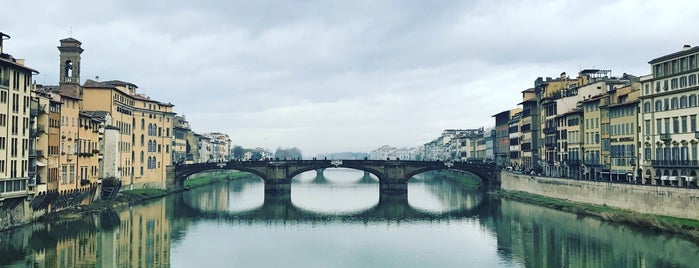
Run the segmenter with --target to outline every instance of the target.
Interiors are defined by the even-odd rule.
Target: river
[[[311,171],[293,178],[291,195],[265,196],[263,182],[257,179],[244,179],[202,187],[141,204],[53,224],[36,224],[0,233],[0,266],[5,267],[450,267],[698,267],[699,246],[684,239],[513,201],[491,197],[477,190],[466,189],[434,173],[415,177],[409,182],[408,195],[380,195],[376,178],[360,171],[344,169],[328,169],[321,176]]]

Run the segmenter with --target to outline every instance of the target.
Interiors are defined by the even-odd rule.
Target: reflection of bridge
[[[283,193],[265,194],[263,205],[253,210],[240,212],[220,211],[209,211],[198,209],[181,194],[175,201],[179,217],[206,219],[251,222],[313,223],[318,222],[331,222],[335,221],[344,222],[398,222],[433,221],[459,219],[480,215],[488,200],[481,192],[477,202],[470,207],[464,207],[449,211],[441,212],[432,212],[416,209],[409,205],[407,198],[407,193],[381,193],[378,204],[370,208],[360,211],[344,213],[329,213],[313,212],[293,205],[290,193]]]
[[[415,175],[424,172],[434,170],[452,169],[466,171],[474,174],[480,178],[487,187],[497,187],[499,183],[499,175],[494,165],[462,162],[407,161],[395,160],[277,160],[275,161],[238,161],[179,165],[167,170],[167,184],[169,190],[182,190],[184,181],[190,175],[201,172],[215,170],[238,170],[252,173],[262,178],[265,183],[265,192],[276,192],[289,193],[291,186],[291,178],[304,172],[314,170],[335,167],[354,169],[365,171],[374,175],[378,178],[381,192],[396,192],[400,193],[407,192],[407,181]]]

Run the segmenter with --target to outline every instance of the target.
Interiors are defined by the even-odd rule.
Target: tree
[[[300,149],[296,147],[290,148],[284,148],[278,147],[274,155],[275,158],[284,159],[293,159],[302,158],[302,154]]]
[[[244,157],[246,150],[241,146],[237,145],[233,147],[232,153],[233,151],[233,157],[236,159],[241,159]]]

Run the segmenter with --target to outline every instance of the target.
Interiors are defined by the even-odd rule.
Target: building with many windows
[[[699,90],[699,47],[691,47],[687,45],[679,51],[650,60],[652,74],[641,79],[642,89],[640,95],[640,113],[638,125],[643,127],[639,138],[641,145],[640,164],[644,183],[649,183],[667,185],[696,185],[697,172],[699,172],[697,145],[699,141],[699,134],[697,134],[697,114],[699,114],[698,96]]]
[[[9,198],[25,197],[33,193],[34,181],[30,179],[29,159],[30,117],[30,105],[32,81],[32,76],[38,72],[24,65],[24,60],[15,58],[3,51],[3,41],[9,39],[8,35],[0,32],[0,201]]]

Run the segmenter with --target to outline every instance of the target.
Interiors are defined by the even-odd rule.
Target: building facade
[[[699,171],[697,146],[699,139],[697,132],[697,116],[699,109],[697,102],[699,87],[697,82],[699,74],[699,47],[684,46],[682,50],[649,61],[652,73],[642,79],[642,89],[640,95],[640,114],[638,124],[642,129],[639,138],[641,142],[640,166],[643,174],[643,182],[661,185],[696,185],[696,178]]]

